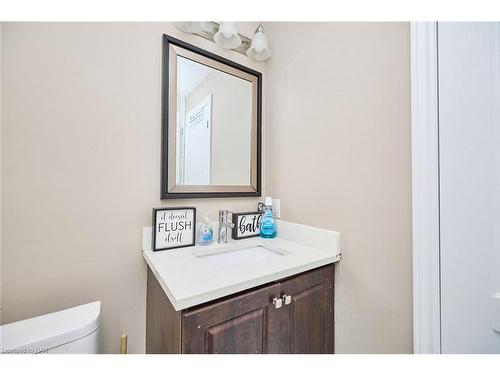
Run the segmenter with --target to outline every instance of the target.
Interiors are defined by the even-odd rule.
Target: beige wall
[[[2,250],[1,287],[4,323],[99,299],[103,301],[104,351],[117,352],[120,333],[128,333],[130,353],[144,351],[145,291],[145,266],[141,256],[141,228],[150,224],[151,208],[171,203],[159,200],[161,35],[164,31],[261,71],[265,68],[234,52],[218,49],[210,42],[176,31],[171,24],[28,24],[11,23],[3,25],[2,137]],[[265,189],[280,200],[283,219],[341,231],[343,259],[337,270],[336,293],[336,351],[341,352],[410,352],[412,348],[411,315],[410,214],[409,35],[408,24],[265,24],[274,56],[266,64],[264,80],[265,102]],[[198,215],[221,208],[252,209],[257,199],[221,199],[217,200],[174,201],[175,205],[197,205]],[[239,25],[250,34],[255,24]]]
[[[0,22],[0,324],[2,324],[3,318],[2,286],[2,258],[1,233],[2,229],[1,222],[2,202],[1,198],[2,178],[1,169],[2,147],[1,137],[2,131],[2,27],[4,23]]]
[[[263,72],[263,63],[251,63],[246,57],[233,51],[225,51],[198,37],[181,33],[168,23],[89,24],[39,23],[4,23],[2,39],[3,44],[2,183],[2,264],[1,287],[4,324],[99,299],[103,302],[103,343],[105,352],[118,352],[120,333],[129,334],[129,352],[144,352],[145,328],[146,267],[141,254],[141,227],[151,225],[151,207],[174,205],[196,205],[201,219],[205,210],[212,210],[215,217],[217,208],[254,209],[257,199],[227,199],[160,201],[160,132],[161,42],[162,33],[168,33]],[[256,27],[254,23],[239,26],[240,30],[250,32]]]
[[[341,231],[343,258],[336,274],[335,321],[336,351],[340,353],[407,353],[412,351],[411,222],[410,117],[409,25],[405,23],[274,23],[265,25],[274,55],[266,66],[267,90],[267,135],[267,192],[281,200],[282,219]]]

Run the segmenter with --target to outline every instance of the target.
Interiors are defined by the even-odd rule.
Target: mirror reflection
[[[176,128],[176,185],[221,185],[238,186],[251,184],[252,144],[251,140],[252,118],[252,83],[244,79],[177,55],[177,105]]]

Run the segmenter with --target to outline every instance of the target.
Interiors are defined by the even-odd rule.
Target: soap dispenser
[[[273,218],[272,207],[272,197],[266,197],[265,201],[263,218],[262,218],[260,230],[260,236],[263,238],[276,238],[276,227],[275,222]]]
[[[208,212],[205,216],[204,221],[201,225],[200,223],[199,232],[199,245],[205,246],[207,245],[211,245],[213,242],[213,231],[211,223],[210,222],[209,215]]]

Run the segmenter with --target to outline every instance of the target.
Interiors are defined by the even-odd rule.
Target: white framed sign
[[[152,251],[166,250],[191,246],[195,246],[196,218],[196,207],[175,207],[173,208],[153,208],[153,214],[152,237]]]
[[[232,231],[232,238],[236,240],[245,238],[256,237],[260,235],[260,227],[263,211],[255,211],[257,212],[235,213],[232,215],[233,221],[235,224]]]

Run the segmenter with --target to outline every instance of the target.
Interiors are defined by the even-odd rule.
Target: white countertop
[[[142,251],[144,258],[174,307],[177,311],[261,285],[284,278],[340,260],[339,233],[280,221],[278,227],[278,233],[283,232],[282,236],[272,239],[263,239],[259,237],[239,240],[229,240],[227,244],[221,244],[215,243],[209,246],[197,246],[154,252],[146,248]],[[279,254],[264,257],[252,256],[250,261],[235,261],[235,259],[246,259],[244,254],[235,258],[223,258],[216,256],[200,256],[200,255],[217,253],[227,248],[246,248],[253,246],[262,246],[270,248],[282,249],[286,254]],[[314,236],[314,247],[300,243],[308,243],[308,236]]]

